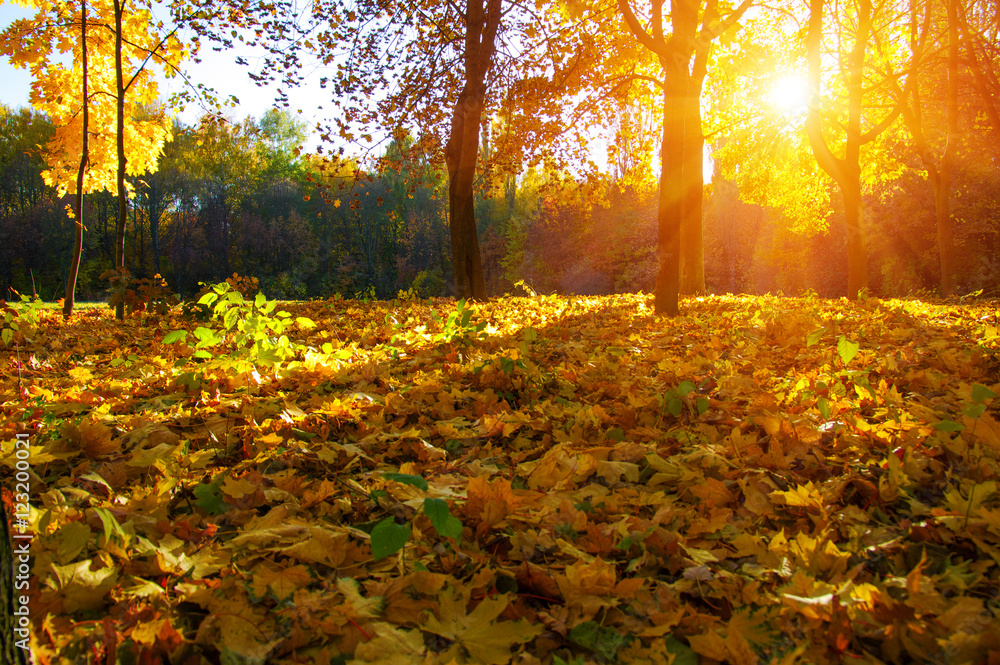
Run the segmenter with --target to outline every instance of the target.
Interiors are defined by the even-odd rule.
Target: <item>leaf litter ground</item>
[[[318,326],[289,328],[296,358],[257,364],[223,345],[211,360],[192,361],[193,346],[162,342],[170,332],[199,325],[178,314],[114,322],[108,312],[84,311],[67,322],[46,314],[33,338],[3,352],[3,464],[11,477],[15,433],[31,434],[32,648],[39,663],[121,663],[797,663],[1000,663],[1000,496],[998,488],[1000,366],[997,305],[737,297],[687,298],[677,319],[655,317],[648,295],[595,298],[502,298],[458,312],[452,300],[365,302],[336,300],[285,305]]]

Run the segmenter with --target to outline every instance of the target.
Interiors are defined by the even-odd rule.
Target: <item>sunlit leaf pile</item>
[[[999,341],[997,303],[939,304],[905,301],[714,297],[683,300],[680,318],[655,317],[650,296],[505,298],[469,305],[448,300],[375,302],[230,303],[223,289],[200,310],[133,317],[120,324],[105,310],[84,310],[65,324],[50,311],[7,335],[1,391],[5,466],[17,432],[32,434],[33,650],[41,663],[124,663],[734,663],[1000,663]]]

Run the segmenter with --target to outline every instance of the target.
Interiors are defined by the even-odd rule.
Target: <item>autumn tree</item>
[[[497,150],[498,158],[487,164],[482,158],[480,140],[483,125],[504,107],[508,117],[531,118],[532,128],[506,136],[523,144],[531,143],[547,153],[555,132],[568,126],[561,107],[546,102],[560,95],[572,95],[581,78],[578,67],[588,47],[575,38],[569,24],[577,18],[558,8],[528,6],[508,0],[466,0],[460,3],[431,0],[403,3],[357,3],[346,0],[318,0],[311,4],[309,25],[289,27],[290,21],[261,21],[257,36],[272,50],[261,75],[254,75],[263,82],[280,80],[283,86],[300,84],[305,46],[333,73],[319,80],[321,87],[330,89],[339,110],[331,126],[320,128],[325,139],[336,143],[362,145],[365,150],[381,152],[373,146],[408,129],[416,139],[413,148],[417,154],[433,154],[447,166],[452,262],[457,297],[486,297],[475,211],[475,192],[482,169],[506,167],[516,171],[522,167],[523,149]],[[221,28],[214,34],[224,39]]]
[[[793,287],[776,274],[780,264],[763,265],[752,260],[776,256],[774,251],[760,251],[758,246],[769,243],[780,249],[781,264],[788,265],[793,254],[800,263],[802,249],[821,239],[829,246],[823,257],[838,255],[839,246],[829,235],[834,208],[831,204],[829,177],[818,167],[803,126],[808,107],[808,85],[802,41],[807,16],[760,12],[748,17],[733,39],[715,51],[715,71],[723,73],[708,82],[709,103],[705,118],[706,133],[712,134],[712,157],[716,169],[712,182],[713,207],[709,212],[714,228],[710,230],[712,247],[726,256],[724,274],[715,273],[716,284],[725,284],[727,289],[763,287],[772,289]],[[826,281],[810,285],[818,291],[834,293],[844,290]],[[821,257],[807,252],[808,264]],[[740,236],[757,227],[746,238]],[[719,265],[713,257],[713,268]]]
[[[43,208],[48,209],[52,190],[46,186],[40,174],[44,168],[40,147],[48,142],[52,128],[43,115],[26,108],[15,110],[0,104],[0,290],[5,294],[15,281],[15,272],[19,267],[23,272],[24,283],[28,284],[35,273],[29,273],[32,260],[38,256],[31,241],[44,231],[36,224],[34,229],[29,220]]]
[[[958,100],[959,78],[959,29],[958,0],[943,0],[944,17],[938,10],[937,3],[929,0],[922,4],[915,2],[910,5],[909,46],[914,56],[913,67],[907,74],[906,94],[896,79],[889,79],[896,96],[903,117],[934,193],[941,294],[947,296],[953,294],[955,287],[954,243],[954,225],[951,208],[952,174],[959,142],[958,128],[959,116]],[[926,94],[928,89],[939,87],[942,70],[945,81],[944,114],[938,113],[940,96]],[[940,52],[946,54],[944,58],[921,58],[927,52]]]
[[[862,223],[862,192],[863,148],[876,140],[899,116],[901,109],[889,95],[897,71],[911,67],[906,62],[907,57],[893,47],[906,24],[893,5],[862,0],[850,6],[852,10],[830,15],[832,46],[824,52],[826,0],[810,0],[808,24],[805,43],[810,85],[810,102],[805,124],[809,142],[818,164],[837,184],[843,198],[847,241],[848,275],[847,296],[854,300],[868,285],[868,260]],[[914,54],[908,57],[911,61],[918,56]],[[912,76],[904,85],[910,86]]]
[[[157,101],[157,88],[150,65],[155,63],[168,77],[176,74],[178,65],[184,54],[184,49],[174,30],[162,34],[164,27],[162,23],[153,24],[151,0],[139,0],[130,5],[128,0],[112,0],[114,40],[116,169],[116,185],[118,200],[118,214],[115,244],[115,269],[124,270],[125,228],[127,213],[127,201],[130,195],[126,180],[128,170],[128,154],[126,150],[126,118],[136,104],[151,104]],[[164,112],[157,117],[149,118],[141,123],[156,134],[148,138],[146,149],[154,152],[152,160],[146,157],[147,163],[139,173],[156,170],[156,161],[165,141],[170,139],[171,122]],[[116,305],[116,318],[124,318],[124,302],[120,301]]]
[[[68,318],[73,312],[76,285],[83,246],[83,200],[85,188],[93,192],[100,184],[87,180],[91,161],[89,147],[89,117],[92,104],[88,49],[90,38],[88,34],[88,8],[86,0],[81,0],[79,5],[39,6],[35,18],[15,20],[0,36],[0,54],[8,56],[15,67],[29,67],[34,78],[30,98],[34,106],[53,117],[57,130],[48,145],[46,158],[50,168],[42,174],[47,185],[58,187],[61,194],[68,193],[70,186],[74,188],[75,204],[69,213],[74,222],[74,245],[64,298],[63,315]],[[49,62],[55,44],[60,53],[72,53],[73,63],[71,67]],[[78,140],[76,152],[68,147]],[[73,98],[72,91],[79,91],[79,97]],[[75,164],[75,177],[70,173]]]
[[[1000,98],[1000,49],[998,45],[1000,34],[1000,23],[996,19],[996,7],[994,3],[982,0],[968,0],[964,2],[955,1],[954,8],[957,12],[958,25],[965,48],[966,60],[973,74],[973,83],[982,105],[982,109],[987,118],[995,136],[1000,140],[1000,110],[997,105]]]
[[[718,0],[707,0],[703,13],[700,0],[677,0],[671,3],[669,14],[670,32],[665,32],[663,0],[652,0],[647,24],[639,20],[629,0],[618,0],[618,6],[627,28],[644,47],[656,55],[660,64],[662,77],[659,82],[662,93],[663,105],[658,212],[658,253],[659,268],[656,283],[655,311],[672,317],[679,313],[678,302],[681,289],[681,272],[682,228],[686,219],[685,204],[694,211],[701,198],[688,197],[688,190],[702,184],[700,147],[703,143],[699,115],[696,110],[707,68],[707,57],[712,42],[719,34],[737,21],[751,4],[747,0],[722,22],[718,20]],[[703,286],[703,263],[691,260],[692,285],[698,289],[698,273]],[[688,228],[688,245],[700,248],[700,218],[696,221],[699,231]],[[699,17],[703,26],[699,32]]]
[[[145,67],[152,59],[173,66],[182,51],[177,40],[156,36],[149,9],[134,11],[126,18],[122,7],[104,0],[87,4],[70,2],[54,4],[39,3],[34,17],[13,22],[0,36],[0,53],[9,56],[14,66],[30,68],[33,78],[30,100],[35,108],[48,114],[57,128],[45,151],[49,168],[44,174],[46,182],[63,194],[71,192],[76,196],[77,247],[73,264],[78,267],[82,248],[82,196],[87,192],[106,190],[125,194],[124,174],[139,175],[154,170],[163,144],[170,136],[170,125],[164,113],[142,120],[124,116],[136,103],[151,104],[157,102],[158,86],[150,68]],[[75,288],[75,267],[68,281],[64,312],[67,317],[72,311]],[[119,239],[124,236],[124,215],[119,208]],[[119,240],[115,263],[120,266],[124,241]],[[132,66],[127,84],[124,79],[125,66]],[[71,96],[64,91],[83,90],[82,96]],[[59,57],[68,56],[72,61],[65,65]],[[132,159],[124,166],[125,151]],[[108,127],[116,127],[116,132],[103,131]]]

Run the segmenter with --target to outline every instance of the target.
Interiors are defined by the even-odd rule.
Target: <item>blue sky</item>
[[[6,57],[0,57],[0,97],[0,102],[14,107],[27,106],[30,82],[30,77],[26,70],[19,70],[12,67]],[[4,28],[16,19],[29,16],[30,12],[22,7],[3,4],[0,8],[0,27]]]
[[[235,64],[236,55],[243,56],[253,68],[258,59],[252,48],[242,46],[225,53],[214,52],[207,44],[201,55],[203,63],[186,62],[185,73],[192,82],[204,84],[214,88],[222,99],[234,94],[239,100],[239,106],[229,110],[229,116],[238,121],[248,116],[261,117],[272,105],[276,95],[273,89],[259,88],[249,79],[248,67]],[[318,81],[323,72],[316,68],[305,85],[288,91],[290,103],[288,110],[305,121],[310,133],[315,129],[317,122],[327,126],[329,117],[336,112],[336,104],[331,101],[331,92],[320,88]],[[27,106],[31,80],[27,71],[11,68],[7,58],[0,56],[0,102],[14,108]],[[0,31],[18,18],[30,16],[32,12],[22,7],[0,3]],[[193,105],[176,114],[184,123],[193,124],[204,111]],[[179,76],[160,85],[163,99],[183,85]],[[594,156],[601,165],[606,161],[604,140],[595,140]],[[305,147],[313,152],[320,142],[314,134]],[[334,146],[325,145],[324,151],[330,151]]]
[[[235,63],[236,52],[244,56],[252,65],[256,60],[251,49],[243,47],[234,52],[218,53],[207,47],[202,54],[202,64],[187,63],[186,74],[192,81],[214,87],[221,97],[235,95],[240,101],[239,107],[229,112],[234,118],[241,119],[249,115],[259,117],[272,106],[275,95],[273,89],[258,88],[248,77],[248,68]],[[27,70],[12,68],[7,58],[0,56],[0,102],[15,108],[28,105],[31,78]],[[299,116],[313,128],[318,120],[323,120],[324,112],[318,106],[324,106],[332,112],[334,105],[330,102],[329,93],[314,85],[289,91],[292,113],[302,107],[303,113]],[[6,28],[11,22],[19,18],[30,16],[33,12],[22,7],[8,4],[0,4],[0,29]],[[177,115],[185,122],[192,123],[201,115],[202,110],[192,106]],[[179,78],[160,85],[163,97],[182,85]]]

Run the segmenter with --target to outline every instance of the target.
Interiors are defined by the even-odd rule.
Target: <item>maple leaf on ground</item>
[[[742,608],[734,612],[724,632],[724,636],[713,630],[689,637],[690,646],[695,652],[716,660],[729,662],[735,665],[756,665],[759,659],[754,649],[764,647],[775,638],[768,622],[771,618],[771,612],[763,609],[755,611],[748,608]]]
[[[408,665],[424,662],[426,649],[421,631],[417,630],[403,630],[389,623],[374,623],[367,626],[374,636],[371,640],[361,642],[355,651],[353,663],[364,663],[372,665]]]
[[[95,610],[103,607],[108,600],[107,595],[117,582],[119,575],[116,567],[92,567],[97,561],[88,559],[63,566],[52,565],[53,575],[49,582],[56,595],[47,602],[61,601],[63,610],[71,613],[80,610]]]
[[[470,479],[467,490],[466,515],[478,521],[476,529],[479,536],[485,535],[489,530],[498,525],[512,512],[516,510],[521,501],[513,495],[510,481],[502,478],[490,480],[483,476],[478,476]]]
[[[511,621],[495,621],[509,604],[509,596],[501,595],[489,597],[480,602],[471,613],[466,613],[469,597],[468,590],[460,591],[451,586],[442,596],[438,616],[429,615],[421,627],[424,631],[432,633],[453,642],[452,646],[439,658],[443,663],[453,659],[461,663],[480,663],[487,665],[506,663],[511,660],[511,647],[531,641],[545,630],[541,625],[533,625],[526,619]]]
[[[263,597],[270,593],[276,600],[281,601],[285,600],[301,587],[308,585],[311,581],[312,577],[308,569],[302,565],[287,566],[262,564],[255,569],[251,585],[256,596]]]
[[[616,593],[617,573],[614,565],[596,557],[591,563],[581,561],[567,566],[564,574],[556,577],[560,590],[568,606],[577,607],[582,611],[584,617],[590,618],[601,609],[614,606],[620,602],[620,598]]]
[[[223,661],[238,662],[262,662],[284,639],[275,636],[275,625],[267,617],[267,611],[263,606],[250,603],[246,591],[231,584],[229,592],[219,595],[203,592],[190,598],[207,608],[209,616],[199,625],[196,642],[203,645],[212,644],[223,654]]]

